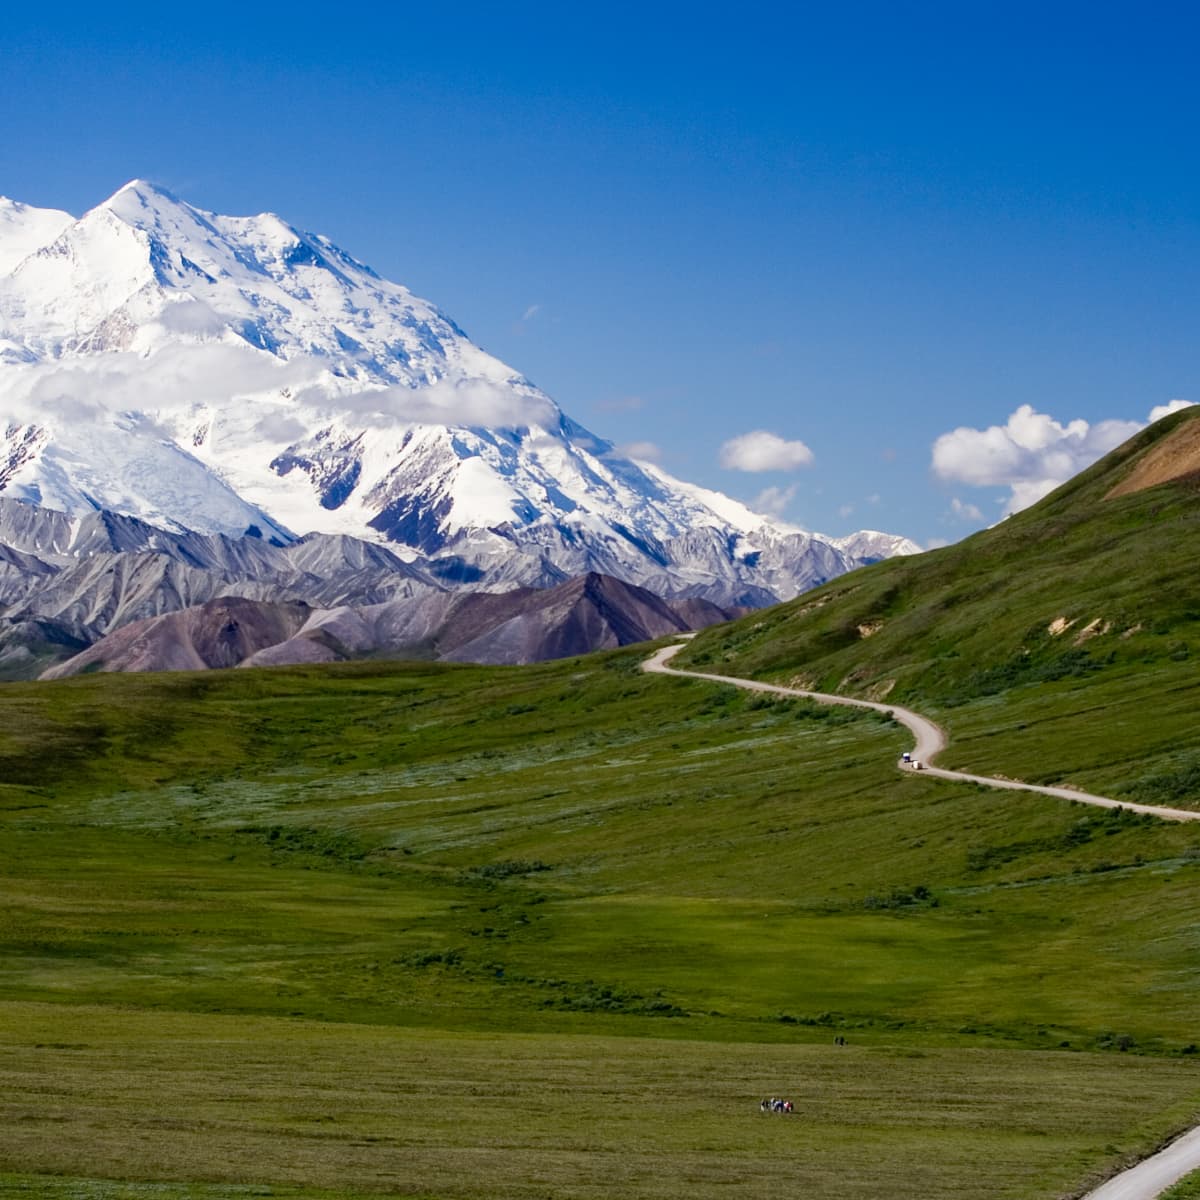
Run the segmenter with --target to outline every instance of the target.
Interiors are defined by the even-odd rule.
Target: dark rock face
[[[467,597],[438,639],[439,657],[448,660],[508,664],[542,661],[640,642],[693,628],[669,603],[645,590],[598,574],[590,574],[542,591],[525,590],[497,595],[476,595]]]
[[[447,541],[441,527],[452,506],[452,502],[448,497],[431,504],[425,503],[421,497],[406,494],[388,502],[368,523],[369,527],[386,536],[389,540],[402,545],[419,545],[426,553],[434,553],[444,547]]]
[[[361,475],[361,437],[334,439],[329,430],[323,430],[302,446],[293,446],[270,462],[269,467],[278,475],[285,476],[297,468],[309,477],[322,507],[330,511],[341,507],[357,486]]]
[[[2,490],[23,465],[33,457],[46,440],[44,431],[34,425],[28,425],[22,429],[15,426],[9,428],[8,433],[11,443],[8,454],[5,459],[0,459],[0,490]]]
[[[59,623],[43,619],[21,620],[1,619],[0,624],[0,679],[27,679],[36,675],[49,664],[77,654],[87,648],[87,642],[75,636]]]

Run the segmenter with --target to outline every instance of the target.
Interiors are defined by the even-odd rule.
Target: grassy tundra
[[[755,698],[707,684],[640,676],[637,651],[523,670],[382,665],[192,676],[95,677],[4,689],[0,1072],[5,1188],[42,1194],[144,1195],[206,1196],[203,1184],[270,1186],[279,1195],[385,1192],[420,1196],[678,1195],[748,1194],[772,1183],[813,1196],[1057,1196],[1191,1120],[1200,1094],[1192,1055],[1199,830],[896,773],[904,731],[874,716]],[[757,1100],[786,1093],[799,1115],[763,1118]]]
[[[0,689],[0,1195],[115,1198],[252,1196],[593,1197],[727,1196],[1044,1198],[1070,1195],[1200,1116],[1196,1017],[1200,828],[896,772],[906,734],[885,718],[638,673],[645,648],[518,670],[378,663],[194,675],[100,676]],[[687,654],[705,667],[895,697],[937,714],[953,731],[946,763],[1187,806],[1197,804],[1195,620],[1187,571],[1196,500],[1185,480],[1105,502],[1095,471],[1008,525],[929,558],[874,567],[772,611],[698,637]],[[1152,531],[1142,577],[1121,543],[1126,530]],[[759,1114],[766,1095],[790,1097],[793,1117]]]

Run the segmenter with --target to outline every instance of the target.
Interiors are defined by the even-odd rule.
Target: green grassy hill
[[[1134,472],[1165,461],[1183,470],[1200,426],[1200,408],[1191,408],[1157,423],[1031,508],[952,547],[858,571],[784,605],[703,634],[679,657],[678,665],[784,681],[876,699],[891,698],[937,716],[949,729],[953,743],[941,764],[1043,782],[1066,782],[1151,803],[1200,807],[1200,745],[1193,726],[1200,703],[1200,583],[1200,471],[1110,499],[1109,493]]]
[[[275,1196],[628,1197],[800,1195],[848,1200],[1065,1197],[1200,1116],[1195,912],[1200,905],[1200,828],[896,772],[905,731],[877,715],[748,695],[730,687],[640,674],[644,648],[519,669],[366,663],[323,668],[81,678],[0,688],[0,1195],[121,1198]],[[1171,761],[1183,791],[1196,695],[1188,660],[1187,540],[1196,499],[1183,482],[1103,502],[1110,462],[1001,528],[939,554],[873,568],[782,608],[699,638],[689,654],[710,666],[875,692],[893,678],[892,694],[938,711],[957,739],[946,757],[1003,771],[1163,792]],[[1144,585],[1122,527],[1157,551]],[[762,1117],[759,1098],[788,1095],[798,1116]],[[1075,646],[1066,640],[1099,615],[1112,628]],[[1076,623],[1057,639],[1044,630],[1059,616]],[[1087,599],[1068,609],[1070,573]],[[869,638],[846,630],[882,621]]]

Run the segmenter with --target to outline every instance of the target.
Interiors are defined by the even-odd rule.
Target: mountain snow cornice
[[[722,603],[759,604],[790,596],[868,559],[918,548],[891,534],[837,542],[771,522],[727,497],[682,483],[651,466],[630,460],[577,424],[531,382],[475,345],[436,307],[373,272],[322,236],[301,232],[275,216],[227,217],[199,210],[151,184],[135,180],[80,218],[0,200],[0,493],[70,514],[109,509],[176,531],[240,535],[250,527],[281,542],[311,530],[390,542],[409,556],[436,559],[446,580],[479,585],[551,584],[593,570],[674,595],[704,595]]]

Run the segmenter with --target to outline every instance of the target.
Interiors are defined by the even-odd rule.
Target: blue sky
[[[534,380],[595,433],[658,455],[664,468],[831,534],[874,526],[930,543],[960,538],[1035,494],[1174,399],[1200,400],[1200,167],[1194,53],[1199,22],[1184,5],[956,4],[758,5],[709,11],[698,5],[476,5],[308,16],[300,8],[200,6],[88,8],[6,14],[0,74],[0,194],[81,214],[134,176],[152,179],[201,207],[236,214],[269,210],[318,233],[444,308],[476,341]]]

